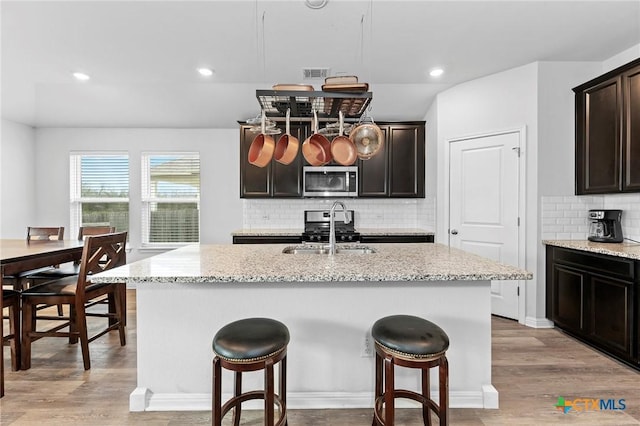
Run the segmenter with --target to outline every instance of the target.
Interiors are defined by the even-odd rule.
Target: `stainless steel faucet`
[[[335,219],[335,211],[337,206],[341,206],[344,216],[344,223],[347,224],[350,222],[349,214],[344,203],[340,201],[335,201],[332,206],[330,210],[330,221],[329,244],[329,254],[334,255],[336,251],[336,242]]]

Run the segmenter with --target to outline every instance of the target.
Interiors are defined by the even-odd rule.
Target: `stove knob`
[[[349,241],[352,241],[353,240],[353,236],[351,235],[349,235],[348,238]]]

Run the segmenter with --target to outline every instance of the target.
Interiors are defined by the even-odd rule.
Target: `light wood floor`
[[[500,410],[451,409],[451,425],[529,425],[568,424],[591,425],[640,425],[640,373],[616,362],[555,330],[526,328],[512,321],[493,317],[493,383],[500,393]],[[117,333],[100,338],[91,344],[92,370],[84,372],[79,347],[68,345],[64,339],[44,339],[34,343],[32,365],[30,371],[10,372],[9,351],[5,348],[6,395],[0,401],[0,425],[124,425],[128,424],[169,425],[210,424],[210,412],[161,412],[129,413],[128,408],[129,393],[136,387],[136,353],[135,292],[129,289],[127,347],[119,347]],[[290,410],[289,425],[367,426],[371,424],[371,409],[346,410]],[[577,398],[626,399],[626,411],[597,411],[564,414],[554,408],[559,395],[569,400]],[[420,425],[419,416],[416,410],[400,410],[397,425]],[[260,425],[259,412],[247,412],[246,424]]]

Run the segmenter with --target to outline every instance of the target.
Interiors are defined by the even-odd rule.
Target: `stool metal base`
[[[419,402],[422,406],[423,421],[425,426],[431,426],[431,411],[438,415],[440,426],[448,425],[448,362],[444,353],[432,358],[411,358],[399,355],[381,345],[376,342],[375,346],[376,352],[376,375],[373,426],[393,426],[395,415],[395,398],[406,398]],[[421,394],[413,391],[394,388],[394,365],[421,369]],[[429,370],[434,367],[439,367],[439,405],[430,398],[430,381]]]
[[[213,393],[212,426],[222,426],[222,420],[230,410],[234,408],[233,419],[233,426],[239,426],[241,414],[241,404],[246,401],[256,399],[264,399],[265,403],[264,414],[265,426],[287,426],[286,397],[286,346],[283,350],[267,358],[254,361],[229,360],[216,356],[213,361]],[[264,369],[264,390],[259,390],[242,393],[242,372],[256,371]],[[234,379],[234,396],[221,406],[221,394],[222,368],[235,372]],[[279,362],[279,385],[278,394],[275,393],[274,384],[274,365]],[[276,422],[274,419],[274,405],[278,406],[279,416]]]

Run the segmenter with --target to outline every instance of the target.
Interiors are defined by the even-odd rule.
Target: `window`
[[[118,232],[129,230],[129,162],[128,155],[115,153],[103,154],[93,153],[89,154],[79,153],[71,153],[70,159],[71,236],[77,235],[80,226],[103,225],[114,226]]]
[[[199,242],[199,209],[200,187],[200,161],[198,153],[142,153],[142,246],[173,246],[181,244]]]

